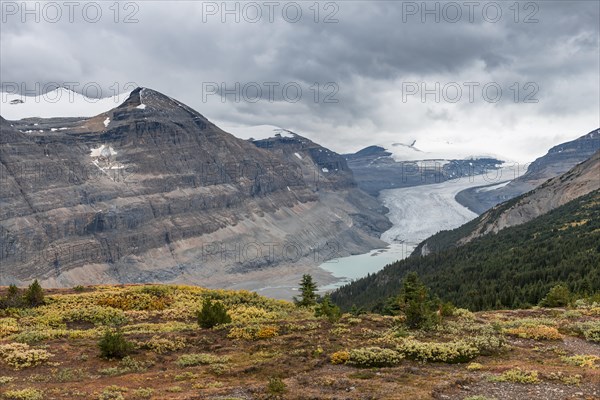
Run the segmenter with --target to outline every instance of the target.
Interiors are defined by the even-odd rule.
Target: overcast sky
[[[116,8],[112,2],[82,3],[71,9],[61,1],[45,7],[48,2],[30,3],[26,14],[20,2],[2,1],[2,20],[0,40],[0,72],[3,85],[15,82],[33,91],[35,84],[78,82],[80,88],[96,81],[108,96],[115,81],[121,89],[129,82],[160,91],[189,105],[220,126],[271,124],[291,129],[338,152],[355,151],[372,144],[416,141],[416,147],[448,142],[477,153],[488,153],[525,161],[544,154],[550,146],[582,135],[599,126],[599,1],[579,1],[497,2],[427,2],[428,14],[420,2],[365,1],[311,2],[227,2],[228,14],[222,2],[175,1],[123,2]],[[227,89],[228,93],[217,93],[216,87]],[[260,86],[263,98],[255,97]]]

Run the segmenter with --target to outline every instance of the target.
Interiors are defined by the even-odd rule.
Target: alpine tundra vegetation
[[[349,399],[427,399],[432,397],[455,399],[475,398],[518,399],[535,389],[547,400],[570,394],[590,399],[600,396],[600,304],[597,298],[578,298],[572,295],[558,308],[472,312],[436,300],[415,273],[405,278],[391,315],[359,312],[355,307],[351,313],[337,314],[328,297],[304,304],[266,298],[249,291],[213,290],[190,286],[160,285],[78,286],[72,289],[53,289],[39,292],[34,283],[25,294],[13,287],[3,290],[0,314],[0,382],[3,399]],[[33,289],[44,297],[41,303],[15,302],[14,296],[28,297]],[[554,287],[543,301],[564,293],[563,287]],[[310,277],[303,277],[303,288],[315,285]]]

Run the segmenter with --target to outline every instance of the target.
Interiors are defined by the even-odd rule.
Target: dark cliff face
[[[317,190],[324,188],[337,189],[356,187],[352,171],[348,166],[345,158],[339,154],[317,144],[308,139],[297,134],[288,131],[291,137],[278,135],[271,138],[251,141],[257,147],[278,155],[285,159],[287,163],[296,165],[300,168],[305,179],[310,184]]]
[[[233,227],[245,220],[255,221],[257,216],[276,213],[280,210],[318,202],[317,195],[303,174],[302,167],[223,131],[193,109],[153,90],[137,88],[122,105],[92,118],[33,118],[17,121],[0,120],[0,260],[3,266],[0,276],[1,283],[26,281],[33,278],[51,280],[55,286],[80,281],[102,282],[108,276],[115,281],[168,280],[181,275],[186,268],[201,268],[201,262],[192,262],[202,244],[175,245]],[[143,270],[155,260],[154,272],[146,274]],[[178,259],[178,255],[187,251],[189,256]],[[249,222],[245,234],[252,234]]]

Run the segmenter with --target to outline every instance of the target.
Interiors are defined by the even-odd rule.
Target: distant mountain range
[[[502,202],[513,198],[529,191],[536,187],[548,179],[561,175],[577,164],[587,159],[600,149],[600,129],[595,129],[587,134],[568,142],[557,145],[550,149],[547,154],[535,160],[529,165],[525,173],[517,177],[509,183],[501,187],[482,190],[478,188],[467,189],[457,195],[457,200],[475,212],[479,214]],[[519,172],[509,170],[509,179]],[[514,170],[525,166],[515,166]]]

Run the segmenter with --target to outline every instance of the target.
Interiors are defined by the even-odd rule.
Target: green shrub
[[[220,363],[214,363],[216,364],[211,364],[208,369],[213,374],[217,376],[219,376],[229,372],[230,371],[230,367],[224,364]]]
[[[502,351],[506,348],[506,340],[502,336],[494,334],[487,332],[482,332],[479,335],[471,337],[465,339],[465,342],[470,344],[478,349],[480,355],[490,356],[498,353]]]
[[[133,349],[133,344],[126,340],[126,339],[120,330],[112,331],[114,330],[106,330],[103,336],[100,340],[98,344],[102,357],[110,359],[113,358],[123,358],[129,354]]]
[[[146,369],[154,363],[150,362],[145,362],[136,360],[129,356],[125,356],[120,362],[117,367],[112,367],[100,370],[100,374],[110,376],[114,376],[137,372],[142,372],[148,370]]]
[[[551,288],[546,296],[540,301],[539,305],[543,307],[563,307],[568,305],[571,299],[571,293],[569,289],[566,285],[562,284],[558,284]]]
[[[151,398],[154,392],[155,391],[151,388],[139,388],[133,391],[133,398],[136,399],[147,399]]]
[[[11,400],[42,400],[44,397],[42,392],[38,390],[30,388],[19,390],[11,390],[4,393],[4,398]]]
[[[43,349],[32,349],[29,345],[20,343],[10,343],[6,344],[0,344],[0,359],[13,368],[17,370],[34,367],[48,361],[52,356],[54,355]]]
[[[176,375],[174,378],[175,381],[182,381],[193,380],[198,379],[198,375],[188,371],[181,374]]]
[[[98,400],[125,400],[124,396],[123,396],[122,392],[126,392],[127,390],[126,388],[122,388],[114,385],[104,389],[100,395],[99,394]]]
[[[560,371],[555,373],[549,373],[551,374],[547,376],[549,380],[559,381],[564,384],[569,385],[580,385],[582,380],[582,376],[578,374],[572,375],[568,375],[564,373]]]
[[[442,343],[430,342],[422,342],[412,339],[405,339],[402,344],[398,346],[397,350],[407,358],[422,361],[453,363],[467,362],[479,355],[479,350],[472,344],[462,340],[453,342]]]
[[[589,341],[600,343],[600,323],[596,322],[596,323],[584,325],[583,332],[585,339]]]
[[[597,369],[600,364],[600,357],[595,355],[576,355],[572,356],[565,356],[561,357],[562,361],[568,364],[580,367],[584,367],[592,369]]]
[[[231,317],[227,314],[227,310],[223,304],[219,302],[213,302],[208,298],[203,301],[202,308],[198,314],[198,324],[203,328],[208,329],[220,324],[225,324],[231,322]]]
[[[498,382],[507,382],[527,384],[535,384],[540,382],[537,371],[525,371],[518,368],[513,368],[515,369],[508,370],[498,376],[491,377],[489,381]]]
[[[176,363],[179,367],[185,367],[201,365],[208,365],[212,364],[225,363],[229,361],[229,357],[225,356],[221,357],[210,354],[199,353],[197,354],[187,354],[180,356]]]
[[[276,377],[271,377],[273,378],[269,378],[269,381],[267,385],[267,389],[269,393],[274,394],[280,394],[285,392],[286,390],[286,386],[285,384],[281,379]]]
[[[339,307],[332,303],[330,296],[326,295],[323,299],[321,303],[319,304],[315,310],[315,316],[320,317],[322,316],[327,318],[331,323],[335,322],[339,320],[341,316],[341,311]]]
[[[352,349],[349,353],[349,358],[347,363],[359,367],[390,367],[399,364],[403,358],[403,355],[394,350],[376,347],[370,347],[366,348]]]

